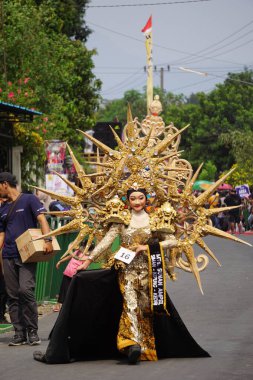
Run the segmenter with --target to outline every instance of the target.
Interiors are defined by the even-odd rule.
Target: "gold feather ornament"
[[[51,214],[61,216],[69,216],[72,221],[44,236],[54,236],[75,230],[79,233],[73,244],[74,248],[89,236],[85,252],[87,253],[93,239],[98,234],[105,233],[111,223],[117,223],[128,225],[130,221],[130,214],[121,199],[130,188],[144,188],[150,194],[155,194],[155,206],[150,214],[150,225],[152,232],[172,234],[177,238],[177,246],[171,249],[165,261],[167,273],[172,280],[176,279],[175,269],[179,268],[185,271],[193,273],[201,292],[203,292],[200,277],[200,272],[205,269],[208,263],[208,257],[212,258],[219,265],[219,261],[203,240],[206,235],[211,235],[250,245],[250,244],[210,225],[210,217],[214,214],[232,209],[233,207],[205,209],[205,204],[210,196],[227,177],[233,172],[234,168],[196,198],[193,193],[193,185],[199,174],[203,164],[193,174],[191,164],[180,157],[182,152],[178,150],[181,135],[190,125],[179,130],[172,124],[166,126],[159,113],[163,109],[157,95],[150,107],[151,114],[139,123],[137,118],[133,120],[130,105],[127,112],[127,123],[124,129],[124,140],[123,142],[112,128],[117,145],[116,149],[111,148],[85,132],[79,131],[97,147],[97,161],[91,163],[97,169],[92,175],[87,175],[68,145],[69,151],[73,161],[81,187],[76,186],[59,174],[57,175],[73,189],[74,193],[72,197],[60,195],[45,189],[37,188],[56,199],[60,199],[71,207],[69,211]],[[205,253],[195,256],[193,247],[194,243]],[[69,249],[63,256],[71,255]]]

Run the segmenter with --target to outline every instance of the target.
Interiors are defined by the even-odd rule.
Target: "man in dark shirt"
[[[17,182],[14,176],[8,172],[2,172],[0,175],[0,196],[6,200],[0,209],[0,249],[2,248],[3,265],[6,288],[8,296],[8,302],[10,318],[15,330],[15,334],[13,338],[9,343],[10,346],[17,346],[28,343],[32,345],[40,344],[40,340],[37,332],[38,328],[38,314],[34,291],[35,289],[35,283],[36,263],[22,263],[15,241],[17,237],[30,228],[36,228],[39,222],[43,234],[49,233],[50,229],[44,214],[45,210],[36,196],[32,194],[23,194],[19,192],[16,186]],[[50,254],[53,250],[52,243],[52,239],[45,239],[44,246],[45,254]]]
[[[2,263],[2,259],[1,250],[0,252],[0,324],[7,324],[9,323],[6,318],[5,316],[6,310],[7,300],[7,296],[4,279],[3,272]],[[1,197],[0,199],[0,208],[4,201]]]
[[[228,211],[229,217],[229,227],[233,235],[236,231],[236,225],[237,223],[239,233],[243,232],[242,231],[241,218],[241,208],[239,207]],[[225,197],[224,202],[227,206],[240,206],[241,204],[241,199],[239,195],[237,194],[235,189],[231,189],[228,193],[230,194]]]

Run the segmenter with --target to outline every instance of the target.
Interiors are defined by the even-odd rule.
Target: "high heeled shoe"
[[[33,356],[34,360],[45,363],[47,363],[46,357],[45,353],[44,353],[40,351],[34,351]]]
[[[141,352],[141,347],[138,345],[133,345],[128,348],[128,363],[131,364],[135,364],[140,360]]]

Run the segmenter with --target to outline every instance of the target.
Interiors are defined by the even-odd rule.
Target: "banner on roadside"
[[[244,185],[239,185],[235,187],[237,194],[242,198],[246,198],[250,195],[250,191],[249,186],[248,184],[242,184]]]
[[[46,163],[45,168],[45,185],[46,189],[57,193],[61,195],[73,195],[73,191],[55,172],[59,173],[65,178],[74,183],[75,169],[70,155],[66,155],[66,147],[67,145],[65,141],[57,140],[46,140],[45,143]]]
[[[46,174],[53,173],[51,172],[55,171],[60,174],[64,174],[64,164],[66,153],[66,143],[65,141],[55,140],[49,140],[45,141],[46,163]]]

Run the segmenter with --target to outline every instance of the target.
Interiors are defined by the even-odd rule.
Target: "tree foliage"
[[[190,127],[183,133],[180,147],[184,150],[183,157],[190,161],[195,170],[202,162],[206,163],[201,176],[206,179],[213,180],[216,172],[216,178],[237,163],[238,169],[234,175],[240,183],[246,179],[252,177],[251,167],[253,167],[252,151],[253,145],[252,135],[253,131],[253,71],[245,69],[242,73],[234,74],[229,74],[223,84],[218,84],[214,90],[207,94],[203,93],[196,93],[187,98],[183,95],[162,92],[158,89],[154,89],[154,94],[159,94],[164,110],[162,116],[167,125],[172,122],[179,129],[190,123]],[[146,115],[146,95],[138,92],[128,91],[123,98],[109,103],[105,108],[100,110],[99,117],[105,119],[113,115],[120,115],[119,119],[125,121],[126,100],[132,104],[133,116]],[[135,105],[140,103],[142,104],[141,109]],[[138,115],[133,111],[142,111]]]
[[[126,123],[127,117],[127,107],[130,103],[133,117],[137,117],[140,121],[145,118],[147,114],[146,89],[144,88],[143,94],[139,91],[135,90],[130,90],[125,92],[123,98],[110,101],[107,101],[105,106],[101,107],[100,108],[96,116],[98,121],[106,121],[113,120],[116,118],[120,120],[123,124]],[[165,109],[170,106],[174,106],[176,107],[186,100],[183,95],[175,95],[171,93],[167,93],[158,88],[154,88],[153,92],[156,96],[158,94],[164,110]]]
[[[204,165],[202,170],[198,178],[200,180],[206,180],[215,181],[217,169],[216,167],[211,160],[208,160]]]
[[[4,5],[4,23],[0,39],[0,68],[2,75],[6,74],[7,78],[0,80],[1,91],[0,98],[27,107],[37,109],[43,113],[43,119],[36,122],[32,125],[22,127],[26,130],[38,134],[44,139],[60,139],[67,140],[72,145],[77,146],[81,138],[75,129],[90,129],[94,123],[94,113],[98,107],[99,93],[101,82],[95,78],[92,72],[93,65],[92,58],[95,53],[94,51],[88,51],[82,41],[70,39],[66,34],[61,33],[63,21],[58,15],[59,10],[56,6],[56,2],[50,0],[38,2],[31,0],[5,0]],[[28,161],[33,161],[32,150],[33,139],[28,139],[24,147],[23,157]],[[29,82],[29,89],[25,92],[29,95],[24,96],[24,89],[21,85],[25,79]],[[16,144],[22,144],[21,133],[15,134]],[[80,1],[80,5],[86,2]]]
[[[52,1],[46,0],[35,0],[35,4],[39,5],[43,4],[47,6],[53,7],[56,14],[60,22],[59,25],[61,32],[65,34],[69,37],[86,42],[87,38],[90,33],[90,29],[86,26],[84,17],[85,13],[85,8],[89,1],[90,0],[56,0]]]
[[[146,114],[146,102],[145,95],[136,90],[132,90],[125,92],[123,99],[118,99],[106,102],[105,106],[101,107],[100,108],[96,116],[97,121],[109,121],[118,120],[125,124],[127,119],[127,108],[130,103],[133,117],[138,116],[141,120]]]
[[[230,133],[224,134],[222,137],[222,141],[230,146],[236,163],[236,169],[229,178],[231,184],[233,185],[248,184],[249,186],[253,186],[253,161],[252,157],[253,147],[253,127],[252,130],[245,132],[245,133],[237,130]]]

